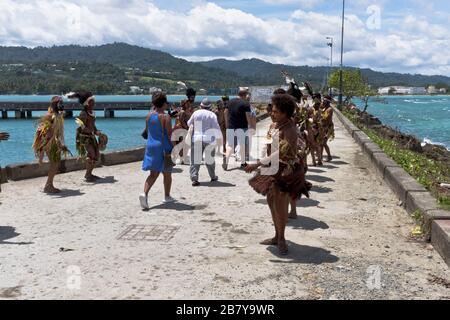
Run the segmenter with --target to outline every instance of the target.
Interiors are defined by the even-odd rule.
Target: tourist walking
[[[36,156],[39,160],[39,163],[42,164],[45,155],[46,155],[50,163],[47,180],[43,191],[48,194],[56,194],[62,191],[54,187],[54,178],[58,172],[60,163],[63,155],[67,156],[70,153],[68,149],[65,145],[64,134],[64,114],[63,99],[59,95],[52,98],[50,106],[47,113],[39,120],[35,136],[34,142],[32,147]]]
[[[227,146],[226,153],[224,157],[223,169],[227,172],[228,168],[229,159],[235,151],[236,146],[240,147],[240,152],[241,168],[245,168],[247,164],[245,160],[249,158],[248,131],[249,125],[252,122],[251,107],[249,102],[250,96],[249,88],[243,87],[239,89],[238,97],[229,101],[226,111],[227,127],[227,133],[226,137],[227,141]]]
[[[260,160],[255,164],[251,164],[246,167],[246,171],[250,173],[257,170],[261,167],[271,165],[278,161],[279,167],[276,173],[267,174],[262,169],[258,171],[257,175],[250,180],[249,183],[255,191],[267,197],[267,201],[270,209],[275,227],[275,236],[260,243],[264,245],[276,245],[282,255],[288,254],[288,248],[285,237],[285,230],[289,215],[288,210],[290,199],[298,199],[303,195],[309,197],[309,187],[305,179],[305,166],[301,156],[298,153],[298,135],[296,127],[292,119],[296,106],[294,99],[290,95],[284,94],[272,96],[272,106],[273,104],[272,116],[276,124],[274,131],[271,137],[271,149],[266,157]]]
[[[146,127],[144,132],[147,142],[142,169],[145,171],[151,171],[144,185],[144,192],[139,198],[142,209],[149,210],[148,200],[148,196],[151,189],[162,172],[163,176],[164,190],[165,195],[163,203],[170,203],[176,201],[171,197],[172,175],[173,164],[171,161],[171,154],[173,147],[170,137],[172,136],[172,126],[170,116],[165,113],[168,105],[166,93],[160,92],[155,92],[152,96],[152,104],[154,108],[148,115],[146,119]]]
[[[188,123],[189,126],[193,126],[193,131],[191,147],[191,160],[190,175],[193,187],[200,186],[199,179],[199,172],[203,159],[203,155],[205,155],[205,164],[212,182],[218,181],[218,178],[215,173],[215,154],[216,148],[222,140],[222,133],[216,115],[211,110],[212,104],[208,99],[204,99],[201,104],[201,109],[194,112]]]

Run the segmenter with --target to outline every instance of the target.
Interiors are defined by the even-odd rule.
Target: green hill
[[[280,77],[280,72],[284,69],[301,81],[309,81],[316,87],[322,85],[328,71],[328,67],[291,66],[277,64],[273,64],[257,59],[249,59],[237,61],[232,61],[221,59],[201,63],[205,66],[222,69],[224,70],[234,72],[242,76],[249,76],[252,80],[262,84],[274,84]],[[433,84],[438,84],[450,86],[450,77],[442,76],[433,76],[392,73],[386,73],[374,71],[370,69],[362,69],[363,76],[368,79],[369,84],[375,87],[383,87],[399,85],[400,86],[411,86],[424,87]]]
[[[0,94],[48,94],[83,88],[94,91],[98,94],[129,94],[131,86],[140,86],[147,94],[150,87],[160,87],[174,94],[177,89],[176,81],[186,82],[198,89],[204,88],[211,94],[229,93],[238,86],[247,85],[283,85],[282,71],[287,71],[301,81],[310,81],[317,90],[324,85],[329,67],[290,66],[271,63],[256,59],[248,59],[237,61],[231,61],[222,59],[196,63],[181,59],[164,52],[121,43],[84,47],[75,45],[31,48],[21,47],[0,47]],[[362,73],[374,87],[399,85],[416,86],[425,86],[431,84],[450,87],[450,78],[443,76],[429,76],[378,72],[365,68]]]

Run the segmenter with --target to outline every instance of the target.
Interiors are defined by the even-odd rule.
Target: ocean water
[[[382,122],[400,130],[414,135],[426,142],[444,145],[450,149],[450,96],[398,96],[394,97],[385,97],[387,104],[371,101],[368,111],[379,118]],[[116,118],[110,119],[103,118],[103,112],[98,112],[97,127],[109,136],[108,151],[118,150],[145,146],[145,141],[141,136],[145,123],[146,111],[115,111]],[[0,165],[4,167],[9,164],[28,162],[36,160],[31,148],[34,137],[36,121],[43,113],[33,112],[33,119],[15,120],[11,112],[9,120],[0,120],[0,131],[6,131],[10,133],[11,137],[9,141],[0,143]],[[66,144],[75,155],[75,131],[77,127],[73,118],[65,120]],[[148,101],[149,96],[104,96],[97,97],[98,101],[129,101],[135,99],[130,101]],[[49,101],[51,97],[33,96],[0,96],[0,101]],[[185,98],[181,96],[170,96],[170,102],[177,102]],[[217,101],[221,97],[208,97],[212,101]],[[197,101],[201,101],[202,97],[197,97]],[[355,101],[358,105],[362,103]],[[79,114],[75,112],[75,117]]]
[[[104,95],[102,96],[96,96],[96,101],[101,102],[149,102],[150,104],[151,97],[147,95],[122,95],[118,96],[112,95]],[[49,102],[53,96],[49,95],[0,95],[0,103],[3,102]],[[187,98],[186,96],[178,95],[169,95],[168,98],[169,103],[178,103]],[[215,102],[221,99],[221,96],[197,96],[196,99],[197,102],[201,102],[205,98],[211,99],[209,101]]]
[[[390,96],[386,97],[382,97],[386,102],[371,101],[367,111],[377,117],[384,123],[403,132],[411,134],[423,141],[427,143],[438,144],[450,149],[450,96]],[[362,109],[362,102],[355,99],[355,103]]]
[[[31,147],[33,142],[38,118],[44,114],[44,112],[33,112],[33,119],[14,119],[14,112],[8,112],[9,118],[6,120],[0,119],[0,132],[10,132],[10,140],[4,142],[0,142],[0,166],[4,167],[7,165],[35,161],[35,157]],[[108,146],[106,151],[111,151],[145,146],[146,141],[140,136],[145,127],[145,119],[148,113],[147,111],[116,111],[114,119],[105,119],[103,112],[97,112],[97,128],[107,134],[109,138]],[[75,119],[79,114],[79,112],[74,112],[74,118],[65,120],[65,136],[66,144],[76,157],[75,140],[75,134],[77,127]],[[52,96],[0,96],[0,102],[45,102],[50,101]],[[97,101],[109,102],[126,101],[150,102],[150,96],[97,96]],[[168,99],[171,103],[181,102],[186,96],[169,96]],[[219,101],[221,97],[216,96],[207,96],[213,102]],[[205,96],[197,96],[196,102],[200,102]]]

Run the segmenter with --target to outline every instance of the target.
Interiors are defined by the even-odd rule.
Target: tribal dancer
[[[333,119],[333,109],[331,105],[332,98],[328,95],[325,95],[323,101],[321,108],[322,117],[323,139],[321,149],[321,154],[323,154],[324,148],[328,156],[327,161],[330,162],[332,161],[332,158],[329,146],[328,145],[328,141],[334,140],[335,136],[334,126]]]
[[[288,209],[290,199],[298,199],[303,195],[309,196],[309,192],[305,177],[305,166],[301,155],[298,154],[298,134],[292,118],[296,108],[296,104],[292,97],[286,94],[279,94],[272,97],[272,106],[273,104],[272,116],[276,124],[274,128],[272,128],[271,145],[267,155],[264,159],[258,160],[256,164],[247,165],[246,172],[250,173],[263,166],[267,166],[278,160],[279,166],[278,172],[272,175],[264,175],[262,170],[248,182],[256,192],[266,196],[275,227],[275,237],[260,243],[264,245],[276,245],[282,255],[288,254],[288,247],[285,238],[285,230],[289,216]],[[279,141],[278,148],[276,141]]]
[[[50,164],[47,181],[44,190],[45,193],[52,194],[60,193],[61,191],[54,187],[54,178],[58,172],[61,159],[63,155],[66,156],[71,153],[65,145],[64,136],[64,110],[62,97],[56,96],[52,98],[51,105],[48,110],[48,113],[39,120],[35,136],[34,142],[32,147],[41,165],[46,154]]]
[[[301,90],[293,78],[291,78],[289,90],[286,92],[290,95],[295,99],[297,107],[293,119],[294,123],[297,127],[298,139],[298,153],[302,160],[304,164],[305,168],[305,175],[308,170],[307,158],[310,148],[310,144],[308,141],[308,133],[307,129],[309,125],[308,116],[308,112],[304,104],[304,96]],[[289,215],[289,219],[297,219],[298,217],[296,207],[297,201],[291,199],[290,205],[291,209]],[[312,189],[312,184],[306,180],[306,184],[309,189]]]
[[[83,111],[81,111],[80,116],[75,120],[80,127],[76,130],[76,147],[80,158],[86,161],[86,171],[85,178],[87,182],[94,182],[100,179],[92,173],[95,167],[96,162],[100,160],[100,146],[96,136],[100,137],[102,141],[103,149],[105,146],[103,140],[107,140],[96,127],[96,117],[94,109],[95,105],[95,98],[91,92],[81,92],[70,95],[69,98],[78,98],[83,107]]]
[[[188,122],[194,111],[194,103],[196,94],[195,90],[191,89],[187,89],[186,93],[187,99],[181,102],[181,110],[177,116],[175,125],[173,129],[175,131],[181,129],[187,132],[189,129]],[[189,155],[184,155],[184,151],[183,148],[180,152],[181,162],[182,165],[186,163]],[[177,144],[181,143],[185,140],[185,136],[181,136]]]
[[[215,112],[220,126],[223,138],[223,147],[221,152],[224,153],[226,152],[226,143],[227,145],[226,136],[226,132],[227,128],[226,121],[226,115],[225,111],[227,107],[227,105],[229,101],[229,97],[226,95],[221,98],[221,100],[217,102],[217,108],[216,112]]]
[[[313,95],[314,106],[311,108],[312,122],[312,126],[315,154],[316,152],[318,162],[317,162],[319,166],[322,166],[323,164],[322,148],[324,139],[324,133],[322,120],[321,99],[321,94],[317,93]],[[315,162],[313,166],[316,166]]]

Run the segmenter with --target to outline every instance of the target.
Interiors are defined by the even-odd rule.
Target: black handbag
[[[148,132],[147,128],[145,128],[141,135],[143,138],[143,139],[148,140]]]
[[[177,164],[172,161],[172,157],[171,153],[168,153],[164,152],[164,167],[166,168],[175,167],[176,165]],[[164,136],[165,130],[164,131],[165,126],[165,122],[166,121],[162,120],[162,125],[161,123],[162,129],[162,136],[164,140]]]

